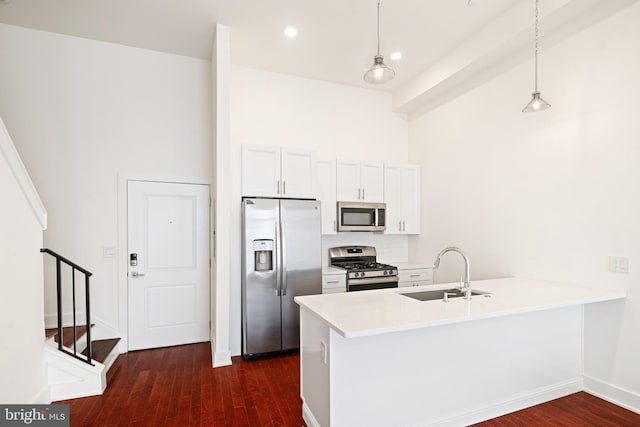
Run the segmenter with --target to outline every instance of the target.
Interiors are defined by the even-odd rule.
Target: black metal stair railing
[[[84,362],[93,365],[91,357],[92,353],[91,344],[90,298],[90,277],[92,273],[53,251],[43,247],[39,252],[48,254],[54,257],[56,261],[57,316],[58,350]],[[71,285],[73,312],[73,352],[66,349],[63,344],[63,324],[62,319],[63,315],[62,304],[63,300],[62,265],[63,263],[71,268]],[[78,355],[77,347],[77,335],[76,331],[77,327],[76,311],[76,272],[81,273],[84,277],[85,294],[86,338],[87,345],[86,350],[86,356],[82,355]]]

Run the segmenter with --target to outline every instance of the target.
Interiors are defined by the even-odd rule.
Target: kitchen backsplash
[[[335,235],[322,235],[322,262],[323,266],[329,265],[328,256],[328,251],[331,247],[355,245],[362,245],[375,247],[377,251],[377,259],[382,262],[388,263],[397,262],[408,262],[408,242],[409,236],[403,235],[384,235],[380,233],[368,232],[343,232]]]

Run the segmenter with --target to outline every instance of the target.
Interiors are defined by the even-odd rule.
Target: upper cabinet
[[[264,146],[242,145],[242,195],[248,197],[317,198],[316,186],[317,176],[317,168],[316,155],[314,151]]]
[[[318,159],[318,199],[321,203],[321,212],[322,234],[336,234],[337,228],[336,219],[337,221],[336,172],[336,159]]]
[[[415,165],[399,165],[385,164],[384,169],[384,190],[385,202],[387,207],[386,214],[386,227],[385,234],[420,234],[420,167]]]
[[[337,201],[346,201],[383,202],[384,198],[384,169],[382,163],[339,160],[337,162]]]

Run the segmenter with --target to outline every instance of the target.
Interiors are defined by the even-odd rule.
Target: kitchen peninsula
[[[610,304],[621,311],[625,295],[621,292],[541,281],[508,278],[472,282],[472,288],[491,295],[474,295],[470,300],[451,298],[448,303],[441,300],[421,301],[402,295],[411,292],[456,287],[451,284],[300,297],[296,298],[301,310],[301,392],[304,418],[309,426],[335,427],[361,425],[382,426],[466,425],[582,390],[583,354],[583,305],[588,304]]]

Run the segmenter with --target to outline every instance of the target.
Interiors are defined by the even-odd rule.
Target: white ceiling
[[[466,0],[383,0],[381,8],[381,50],[386,62],[396,69],[396,79],[385,85],[373,87],[362,82],[362,74],[372,64],[376,46],[376,0],[53,0],[0,0],[0,22],[15,25],[210,60],[214,28],[216,23],[231,27],[231,56],[234,64],[355,86],[375,88],[391,92],[428,68],[515,5],[526,0],[474,0],[469,7]],[[298,27],[298,38],[286,39],[282,31],[287,24]],[[388,59],[389,54],[396,50],[403,52],[403,58],[396,63]]]

